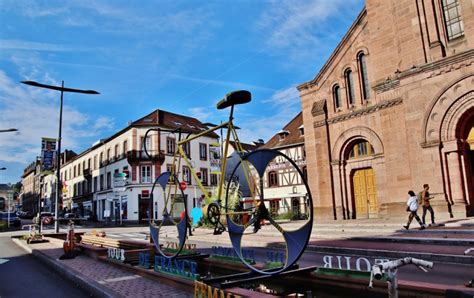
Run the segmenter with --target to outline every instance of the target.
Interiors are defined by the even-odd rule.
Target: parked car
[[[74,224],[80,224],[81,220],[83,220],[83,218],[79,217],[77,214],[73,213],[66,213],[64,216],[64,223],[68,223],[72,220]]]
[[[76,218],[76,217],[75,213],[66,213],[64,216],[65,219],[72,219]]]
[[[9,212],[11,214],[8,214],[8,212],[1,212],[0,213],[0,222],[1,222],[6,226],[8,226],[8,220],[9,218],[10,226],[11,227],[20,227],[21,225],[21,221],[18,217],[15,212]]]
[[[55,223],[54,222],[54,215],[52,213],[48,212],[41,212],[40,217],[43,224],[43,225],[47,225]]]
[[[27,211],[18,211],[17,214],[19,218],[24,219],[31,219],[35,216],[31,213],[33,212]]]

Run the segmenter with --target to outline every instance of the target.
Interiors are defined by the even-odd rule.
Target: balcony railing
[[[92,173],[91,169],[84,169],[83,171],[83,175],[84,177],[88,177],[92,175]]]
[[[146,154],[145,151],[137,150],[132,150],[127,152],[127,159],[129,163],[150,160],[154,162],[158,162],[161,163],[164,161],[165,155],[163,151],[153,150],[149,150],[147,151],[149,155]]]

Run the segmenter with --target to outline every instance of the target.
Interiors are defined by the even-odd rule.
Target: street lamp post
[[[60,175],[60,162],[61,144],[62,122],[63,98],[63,93],[66,92],[76,93],[91,94],[100,94],[99,92],[92,90],[84,90],[69,88],[64,88],[64,80],[61,86],[55,86],[47,85],[39,83],[32,81],[22,81],[21,83],[36,87],[48,89],[56,90],[61,92],[60,101],[59,127],[58,139],[57,158],[56,157],[57,163],[57,169],[56,176],[57,183],[56,183],[55,206],[55,233],[59,233],[58,218],[58,209],[59,195],[61,190]]]
[[[14,132],[19,130],[15,128],[10,128],[8,129],[0,129],[0,133],[5,132]]]

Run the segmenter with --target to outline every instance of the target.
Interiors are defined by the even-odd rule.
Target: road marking
[[[101,284],[105,284],[106,283],[122,281],[136,279],[142,277],[138,275],[129,275],[131,276],[127,276],[115,278],[106,279],[101,281],[97,281]]]
[[[113,234],[109,233],[105,235],[108,237],[116,238],[120,238],[122,237],[118,234]]]
[[[138,235],[136,233],[130,234],[127,233],[124,233],[120,234],[120,235],[128,237],[135,237]]]
[[[7,263],[9,260],[7,259],[0,259],[0,265]]]

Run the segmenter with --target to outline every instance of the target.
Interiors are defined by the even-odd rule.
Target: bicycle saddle
[[[224,109],[226,108],[234,105],[247,103],[251,101],[251,94],[249,91],[243,90],[237,90],[239,91],[234,91],[229,93],[221,100],[216,105],[217,109]]]

